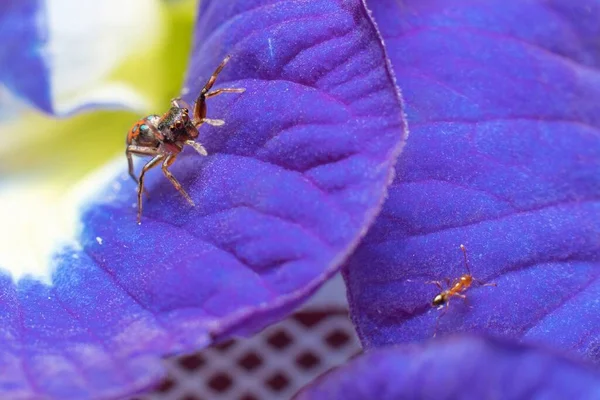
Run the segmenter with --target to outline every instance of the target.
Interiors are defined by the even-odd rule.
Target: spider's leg
[[[218,89],[214,91],[210,92],[205,95],[205,98],[210,98],[225,93],[244,93],[246,89],[244,88],[221,88],[223,89]]]
[[[128,170],[130,177],[134,180],[136,184],[138,183],[138,179],[136,175],[135,174],[134,168],[132,155],[133,153],[127,147],[126,151],[126,155],[128,163]]]
[[[176,159],[176,155],[170,154],[164,160],[162,166],[162,170],[164,174],[170,181],[177,190],[181,193],[191,206],[195,206],[195,204],[191,198],[178,181],[172,174],[168,169],[173,163]]]
[[[126,149],[126,155],[128,162],[128,168],[129,174],[134,181],[138,184],[138,179],[134,172],[134,168],[132,155],[134,154],[143,156],[148,155],[154,156],[158,154],[157,150],[135,145],[128,145]]]
[[[241,93],[246,90],[242,88],[228,88],[220,89],[210,92],[218,76],[232,56],[228,55],[224,59],[212,74],[198,96],[194,104],[193,123],[197,127],[208,121],[206,119],[207,110],[206,105],[206,100],[207,98],[216,96],[222,93]]]
[[[223,93],[241,93],[245,92],[245,88],[222,88],[224,89],[219,89],[212,92],[206,94],[200,101],[205,102],[205,99],[216,96]],[[211,119],[204,117],[200,118],[196,118],[195,126],[198,127],[204,123],[208,123],[209,125],[216,126],[221,126],[226,122],[221,119]],[[204,115],[206,115],[206,105],[202,104],[201,106],[204,110]]]
[[[132,155],[134,154],[144,156],[154,156],[160,153],[155,150],[156,149],[151,149],[146,147],[134,145],[128,145],[126,149],[126,155],[128,162],[128,168],[129,174],[134,181],[138,184],[139,182],[137,177],[134,172],[133,160]],[[143,190],[146,196],[150,196],[148,192],[145,188]]]
[[[176,107],[184,109],[192,110],[191,106],[184,100],[180,97],[178,97],[171,100],[171,105],[174,107]]]
[[[142,169],[139,179],[137,195],[138,199],[138,209],[137,220],[138,224],[141,224],[142,204],[142,194],[144,190],[144,183],[145,173],[150,169],[158,165],[166,156],[162,154],[159,154],[154,157],[147,163],[146,163]]]
[[[205,148],[200,143],[196,142],[193,140],[188,140],[184,142],[185,144],[190,146],[194,148],[200,155],[207,156],[208,154]]]
[[[207,118],[203,118],[194,125],[197,127],[198,127],[204,123],[207,123],[212,126],[221,126],[225,124],[225,121],[221,119],[213,119]]]

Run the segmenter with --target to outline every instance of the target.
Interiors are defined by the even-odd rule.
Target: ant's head
[[[439,293],[441,294],[436,295],[433,300],[432,302],[432,306],[437,307],[443,305],[447,302],[447,298],[444,293]]]
[[[127,144],[132,144],[147,147],[153,147],[157,146],[162,138],[156,136],[156,125],[160,117],[156,115],[151,115],[137,121],[129,131],[127,137]]]

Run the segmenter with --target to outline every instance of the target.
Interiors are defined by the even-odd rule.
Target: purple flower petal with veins
[[[491,399],[516,400],[558,400],[567,399],[592,400],[600,397],[600,373],[588,366],[536,348],[499,341],[480,338],[459,336],[425,344],[399,347],[388,347],[371,351],[358,357],[347,364],[325,374],[304,389],[296,396],[295,400],[389,400],[404,399],[468,400]]]
[[[448,312],[440,319],[438,336],[453,332],[474,331],[542,343],[577,352],[596,362],[600,361],[600,102],[600,50],[597,39],[600,32],[600,2],[591,0],[569,1],[458,1],[438,0],[412,1],[372,0],[368,2],[384,37],[405,102],[411,137],[396,167],[396,177],[379,218],[347,265],[346,276],[353,317],[364,345],[370,348],[432,337],[439,312],[430,303],[439,290],[425,281],[455,279],[466,273],[459,246],[464,243],[469,252],[471,271],[478,280],[498,283],[497,288],[474,285],[466,294],[467,299],[452,298]]]
[[[111,398],[125,395],[153,384],[161,373],[160,356],[193,351],[232,334],[249,334],[290,312],[333,274],[356,246],[381,207],[405,134],[400,100],[377,32],[361,0],[270,1],[204,1],[200,10],[186,86],[187,100],[191,101],[226,54],[233,55],[214,87],[246,87],[244,94],[225,94],[208,100],[208,117],[225,119],[224,127],[201,126],[200,139],[210,154],[204,158],[188,148],[170,169],[197,204],[192,209],[158,169],[149,173],[141,227],[136,223],[135,184],[127,175],[124,155],[105,185],[93,177],[86,185],[99,185],[98,194],[85,204],[76,219],[83,227],[68,246],[56,248],[45,275],[18,279],[5,275],[0,281],[0,397]],[[0,257],[0,268],[19,272],[21,252],[13,258]],[[66,229],[67,223],[49,225],[49,231]]]

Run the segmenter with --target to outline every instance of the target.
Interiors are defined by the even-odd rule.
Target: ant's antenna
[[[466,247],[462,244],[461,243],[460,248],[462,251],[464,256],[464,260],[465,266],[469,275],[471,275],[471,274],[468,262]]]

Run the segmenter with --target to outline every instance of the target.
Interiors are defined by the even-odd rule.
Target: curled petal
[[[600,397],[600,376],[595,369],[541,349],[494,340],[465,336],[460,336],[416,346],[387,347],[367,352],[345,365],[327,373],[305,388],[296,396],[294,400],[359,400],[432,399],[443,400],[457,399],[461,400],[499,398],[509,400],[573,399],[590,400]]]

